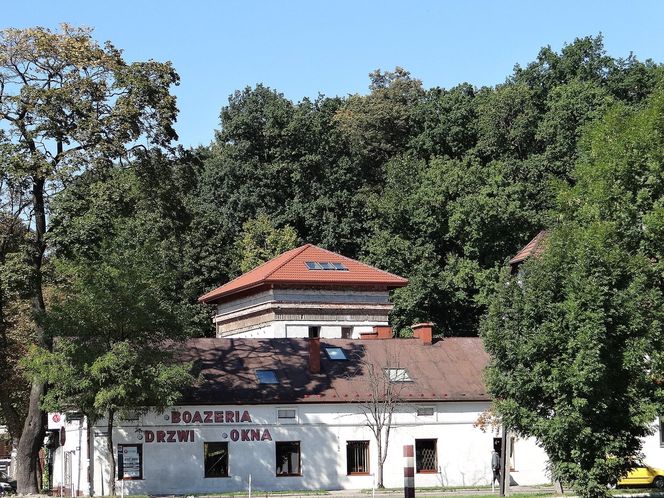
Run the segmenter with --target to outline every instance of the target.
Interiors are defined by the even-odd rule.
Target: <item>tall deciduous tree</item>
[[[178,83],[178,77],[169,63],[149,62],[126,63],[120,52],[110,42],[101,47],[92,39],[90,30],[63,25],[60,32],[55,33],[43,28],[7,29],[0,33],[0,123],[6,132],[2,136],[3,145],[10,151],[9,159],[3,163],[4,173],[24,188],[30,200],[25,207],[24,218],[28,220],[31,232],[31,262],[33,269],[32,308],[36,323],[36,344],[48,351],[53,346],[39,319],[45,311],[42,267],[47,249],[48,213],[52,196],[67,185],[73,176],[87,169],[110,167],[117,161],[127,158],[133,149],[146,147],[137,143],[143,136],[147,145],[167,146],[177,136],[172,126],[176,116],[175,97],[170,94],[170,86]],[[37,491],[37,454],[42,441],[44,417],[38,404],[45,392],[45,383],[36,380],[31,387],[29,405],[19,446],[17,479],[19,493],[33,493]]]
[[[136,242],[135,232],[128,230],[124,235],[104,244],[102,257],[92,266],[87,260],[78,263],[58,262],[60,278],[67,282],[63,300],[56,302],[47,313],[45,322],[47,333],[55,339],[54,352],[35,348],[26,363],[37,380],[49,382],[50,386],[43,400],[43,408],[53,411],[77,410],[86,415],[91,422],[104,419],[107,425],[107,447],[109,459],[109,493],[115,495],[116,467],[113,431],[115,417],[131,411],[140,412],[153,409],[158,411],[177,402],[183,389],[193,380],[189,373],[189,366],[178,362],[175,354],[179,340],[184,338],[183,327],[179,317],[173,313],[161,294],[153,256],[153,240]]]
[[[536,437],[549,456],[554,477],[572,483],[579,493],[589,497],[606,496],[606,487],[638,463],[643,437],[652,432],[654,419],[664,405],[662,382],[664,371],[664,274],[662,261],[664,254],[664,88],[655,91],[644,108],[634,113],[621,104],[613,108],[604,119],[589,130],[583,142],[582,154],[574,173],[575,186],[562,190],[558,211],[559,223],[548,237],[543,255],[525,263],[520,280],[504,275],[483,326],[484,343],[492,358],[488,373],[488,386],[496,401],[495,406],[504,423],[522,435]]]

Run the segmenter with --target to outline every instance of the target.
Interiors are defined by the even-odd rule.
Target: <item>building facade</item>
[[[499,443],[498,428],[479,426],[491,404],[482,377],[488,358],[479,338],[432,339],[432,323],[413,326],[414,338],[394,339],[388,321],[390,292],[408,284],[405,279],[308,244],[282,255],[199,298],[201,302],[214,305],[215,338],[189,340],[177,353],[180,360],[192,363],[197,382],[183,391],[183,403],[160,412],[132,413],[115,420],[112,450],[107,443],[108,430],[103,419],[93,424],[70,414],[49,413],[49,430],[63,444],[54,450],[51,471],[53,488],[64,487],[66,495],[108,495],[111,476],[110,452],[117,456],[116,478],[128,494],[187,494],[243,491],[251,484],[257,490],[366,489],[379,483],[378,447],[374,433],[377,425],[375,414],[392,414],[382,480],[386,487],[403,487],[403,445],[415,446],[415,486],[422,487],[491,485],[492,479],[492,453]],[[514,484],[529,485],[547,483],[546,456],[534,440],[509,437],[508,462]],[[661,429],[644,446],[647,464],[664,467]],[[519,262],[535,251],[540,239],[512,262],[516,273]]]

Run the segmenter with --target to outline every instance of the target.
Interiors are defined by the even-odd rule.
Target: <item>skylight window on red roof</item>
[[[330,262],[324,261],[320,262],[310,261],[305,262],[306,267],[310,270],[315,270],[338,271],[348,271],[348,269],[343,263],[339,262]]]

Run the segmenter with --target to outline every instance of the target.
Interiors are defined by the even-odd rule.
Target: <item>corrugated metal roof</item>
[[[308,366],[308,339],[190,339],[181,355],[182,360],[194,362],[198,383],[186,392],[185,404],[245,404],[362,402],[370,400],[370,382],[366,365],[371,364],[379,368],[405,368],[413,381],[403,388],[402,399],[407,402],[458,401],[480,401],[489,400],[483,380],[483,371],[489,359],[480,338],[447,338],[427,346],[417,339],[393,339],[369,341],[336,339],[321,339],[321,374],[310,374]],[[258,384],[255,372],[260,369],[275,369],[280,383],[272,385]],[[324,352],[325,347],[342,347],[349,361],[331,361]]]
[[[267,284],[343,285],[380,285],[390,289],[407,286],[408,280],[398,276],[333,252],[318,247],[311,244],[307,244],[292,250],[288,251],[248,272],[222,286],[207,293],[199,298],[199,302],[208,303],[218,302],[228,296],[256,287]],[[305,263],[310,261],[317,262],[336,262],[344,264],[348,271],[330,270],[309,270]]]

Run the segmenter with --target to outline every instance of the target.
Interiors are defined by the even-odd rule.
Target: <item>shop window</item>
[[[205,472],[204,476],[207,478],[229,477],[228,468],[228,442],[204,442],[204,458]]]
[[[341,338],[344,339],[350,339],[352,338],[353,328],[351,327],[342,327],[341,330]]]
[[[300,463],[300,441],[295,441],[293,442],[275,442],[276,452],[276,476],[301,476]]]
[[[118,444],[117,474],[119,480],[139,480],[143,479],[142,468],[142,444]]]
[[[369,441],[347,441],[347,475],[369,474]]]
[[[437,472],[437,439],[416,439],[416,469],[418,473],[433,473]]]
[[[320,327],[318,326],[309,326],[308,329],[308,338],[316,338],[320,337]]]

